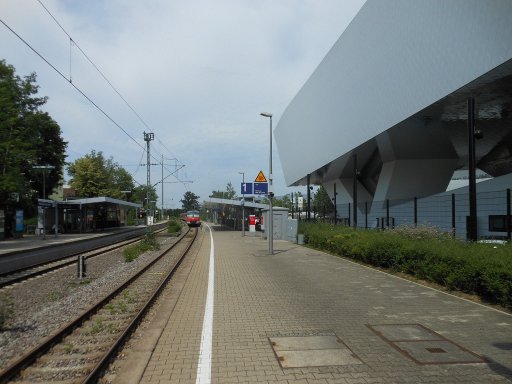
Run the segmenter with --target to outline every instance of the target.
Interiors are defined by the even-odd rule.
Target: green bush
[[[167,232],[170,233],[174,234],[180,232],[182,227],[181,221],[178,219],[170,219],[168,222],[167,228]]]
[[[123,255],[126,262],[131,262],[138,258],[138,256],[150,250],[154,250],[159,249],[159,245],[155,238],[154,233],[148,233],[144,239],[138,243],[134,245],[128,247],[123,250]]]
[[[300,222],[299,232],[304,234],[305,241],[309,246],[363,262],[374,266],[408,274],[443,285],[449,289],[477,295],[488,301],[512,308],[512,244],[500,245],[461,242],[453,239],[447,234],[432,228],[422,227],[401,227],[394,230],[356,230],[352,228],[321,223],[308,223]]]

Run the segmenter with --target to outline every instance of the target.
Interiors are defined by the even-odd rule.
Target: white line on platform
[[[209,263],[208,286],[203,325],[199,357],[196,380],[196,384],[211,384],[211,371],[212,349],[213,320],[214,304],[214,242],[211,228],[205,224],[209,228],[211,242]]]

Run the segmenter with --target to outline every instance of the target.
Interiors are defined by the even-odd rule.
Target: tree
[[[133,177],[123,168],[112,159],[114,158],[105,159],[102,152],[95,152],[93,149],[90,154],[76,160],[68,165],[68,172],[71,177],[70,184],[76,191],[77,195],[83,197],[90,197],[105,196],[115,198],[123,198],[126,190],[133,191],[134,187]]]
[[[227,187],[226,185],[227,197],[229,199],[235,199],[237,198],[237,194],[231,182],[228,182]]]
[[[183,199],[179,200],[182,204],[182,206],[185,211],[192,210],[198,210],[199,208],[199,201],[198,203],[199,196],[198,196],[193,193],[189,191],[187,191],[184,195]]]
[[[27,210],[35,211],[34,206],[34,201],[37,197],[48,196],[51,192],[62,180],[67,143],[62,139],[59,125],[52,119],[48,113],[40,111],[46,102],[48,97],[36,97],[39,88],[36,84],[36,77],[35,73],[22,78],[16,75],[14,67],[6,64],[4,60],[0,60],[0,201],[6,204],[7,211],[17,206]],[[51,165],[53,169],[45,171],[44,179],[45,189],[43,193],[43,176],[41,170],[33,169],[37,165]]]
[[[313,201],[313,206],[315,211],[321,213],[325,218],[325,214],[333,212],[334,208],[333,202],[331,200],[327,192],[323,186],[320,186],[314,196]]]
[[[238,196],[231,182],[228,182],[226,187],[226,191],[212,191],[212,194],[209,196],[213,198],[231,199],[234,199]]]
[[[129,200],[133,202],[140,203],[144,206],[148,207],[148,203],[146,202],[147,194],[147,186],[145,185],[139,185],[133,189],[131,195],[130,194]],[[158,196],[154,187],[150,186],[149,191],[149,201],[157,201],[158,197]]]
[[[273,201],[273,206],[280,207],[284,207],[290,209],[291,209],[291,201],[289,196],[287,195],[285,195],[281,198],[274,198]],[[268,204],[268,199],[267,202]]]

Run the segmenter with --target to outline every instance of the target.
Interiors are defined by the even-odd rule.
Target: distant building
[[[72,199],[76,197],[76,190],[68,185],[64,185],[63,188],[63,199],[65,200]]]

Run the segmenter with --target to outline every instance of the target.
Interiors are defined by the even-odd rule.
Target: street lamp
[[[242,208],[242,236],[245,236],[245,207],[244,209],[245,201],[245,197],[243,193],[242,194],[242,198],[241,202]],[[246,183],[245,182],[244,177],[245,173],[243,172],[237,172],[242,175],[242,184]]]
[[[46,198],[45,185],[45,179],[46,171],[54,169],[56,167],[49,165],[37,165],[32,167],[34,168],[32,169],[39,169],[43,171],[43,200],[47,199]],[[44,205],[43,208],[43,239],[46,239],[45,234],[45,211],[46,207]],[[56,226],[55,231],[56,237],[57,235],[58,229]]]
[[[269,255],[273,255],[273,214],[272,201],[273,197],[272,186],[273,177],[272,172],[272,113],[267,112],[263,112],[259,115],[269,118],[270,122],[270,145],[269,168],[269,220],[268,218],[269,224],[268,238],[269,240]]]

